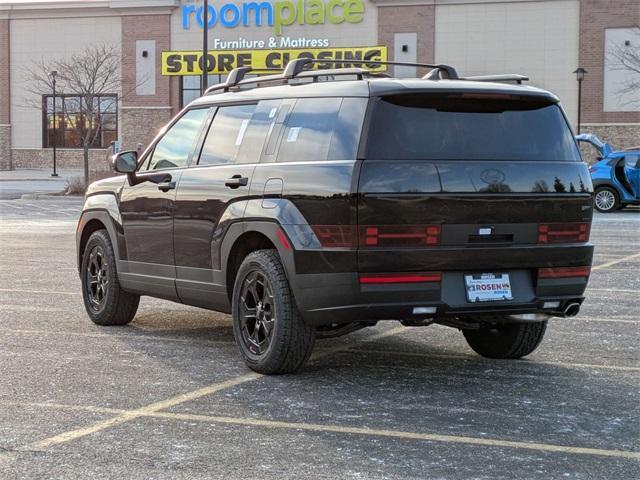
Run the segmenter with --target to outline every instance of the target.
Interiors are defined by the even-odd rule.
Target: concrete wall
[[[30,67],[33,60],[65,58],[84,49],[88,38],[94,43],[112,45],[120,50],[120,17],[90,17],[58,19],[47,18],[25,19],[14,19],[10,20],[11,52],[11,86],[12,148],[42,148],[42,115],[41,110],[30,105],[34,101],[41,101],[41,96],[32,94],[28,90],[31,84],[26,69]]]
[[[0,19],[0,170],[9,170],[12,168],[11,149],[11,134],[10,101],[10,69],[9,58],[10,48],[9,21],[6,19]]]
[[[531,77],[530,84],[550,90],[559,96],[571,120],[575,124],[577,116],[577,84],[573,71],[578,66],[579,10],[579,0],[480,3],[441,5],[435,6],[435,61],[455,65],[462,75],[473,75],[499,73],[517,73]]]
[[[395,34],[410,33],[417,33],[416,58],[418,63],[432,63],[434,59],[435,5],[411,5],[402,7],[394,6],[380,6],[378,16],[378,43],[389,46],[389,60],[394,60],[394,40]],[[421,76],[425,74],[427,70],[420,70],[415,73]]]
[[[638,0],[617,0],[613,1],[593,0],[581,0],[580,17],[580,44],[579,57],[580,65],[588,71],[583,84],[583,98],[582,123],[638,123],[640,128],[640,109],[637,105],[630,111],[604,111],[604,77],[605,33],[606,29],[611,28],[631,27],[640,25],[640,8]]]
[[[136,149],[139,142],[145,147],[154,138],[157,133],[170,119],[172,115],[171,101],[172,95],[172,84],[170,78],[161,75],[161,52],[171,49],[171,17],[167,14],[139,16],[132,15],[122,16],[122,51],[123,95],[121,105],[120,139],[124,149]],[[141,47],[148,48],[153,45],[153,63],[145,61],[142,55]],[[153,88],[149,87],[153,82]]]

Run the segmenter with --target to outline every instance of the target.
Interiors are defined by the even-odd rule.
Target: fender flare
[[[295,252],[291,240],[287,234],[285,229],[275,220],[254,220],[245,221],[241,220],[235,222],[230,225],[226,232],[220,248],[220,255],[223,278],[226,280],[229,266],[229,257],[232,249],[236,244],[242,235],[253,232],[261,234],[267,238],[275,247],[281,259],[288,280],[293,289],[293,279],[295,275]]]
[[[76,229],[76,252],[78,267],[79,270],[82,262],[81,241],[86,227],[91,221],[96,220],[105,226],[113,247],[117,262],[127,259],[127,255],[126,246],[119,209],[115,195],[111,193],[93,195],[87,198]]]

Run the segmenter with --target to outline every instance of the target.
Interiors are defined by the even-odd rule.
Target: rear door
[[[591,221],[591,181],[560,107],[546,99],[507,95],[450,93],[399,95],[374,99],[365,155],[359,181],[358,218],[360,237],[358,260],[360,273],[451,271],[443,277],[443,289],[452,276],[455,285],[462,285],[464,273],[509,272],[526,280],[529,274],[524,269],[561,259],[562,252],[537,249],[543,224],[568,225],[567,229],[585,229]],[[514,287],[523,298],[533,296],[531,281],[527,280]],[[460,293],[453,303],[465,302],[461,289],[450,289]],[[584,241],[578,232],[566,240]]]
[[[200,152],[194,160],[192,166],[184,171],[179,182],[176,201],[174,241],[177,277],[176,285],[179,296],[184,302],[205,307],[223,309],[227,302],[225,284],[221,271],[219,252],[220,244],[229,225],[243,216],[255,166],[259,160],[269,123],[272,107],[267,101],[259,104],[227,105],[218,108],[209,127]]]

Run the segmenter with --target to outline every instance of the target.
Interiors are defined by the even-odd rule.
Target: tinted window
[[[148,170],[183,167],[187,165],[191,154],[195,146],[195,143],[203,121],[210,110],[206,108],[187,111],[165,134],[156,145],[148,165]]]
[[[236,159],[236,163],[254,163],[259,161],[263,148],[266,137],[277,116],[281,100],[266,100],[258,103],[245,134]]]
[[[367,157],[382,159],[443,159],[466,160],[483,159],[494,160],[567,160],[580,161],[580,156],[566,121],[559,107],[542,99],[493,95],[469,97],[464,94],[434,95],[402,95],[381,99],[376,106],[367,149]]]
[[[367,99],[357,98],[309,98],[298,100],[289,115],[281,138],[277,161],[305,161],[351,159],[355,159]]]
[[[228,164],[234,162],[239,149],[243,142],[251,119],[253,114],[256,109],[256,104],[252,105],[242,105],[223,107],[219,108],[208,131],[200,156],[199,165],[221,164]]]

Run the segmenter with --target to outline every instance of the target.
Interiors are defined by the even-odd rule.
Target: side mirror
[[[113,169],[119,173],[132,174],[136,171],[137,167],[138,155],[136,151],[125,151],[117,154],[113,157]]]

